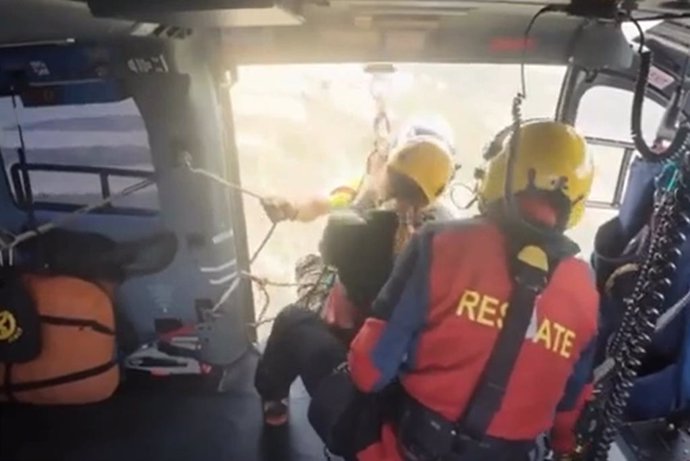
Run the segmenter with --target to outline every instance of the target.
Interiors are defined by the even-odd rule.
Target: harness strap
[[[59,326],[69,326],[90,328],[95,331],[106,335],[113,336],[115,335],[115,331],[108,327],[94,320],[77,318],[41,315],[40,318],[42,322],[52,325]]]
[[[480,442],[485,436],[493,418],[500,409],[505,396],[508,383],[523,345],[535,308],[536,299],[546,286],[552,272],[549,267],[551,261],[558,262],[561,258],[550,253],[548,245],[528,244],[518,251],[514,259],[512,267],[515,281],[515,285],[503,325],[479,382],[462,417],[458,422],[460,434]]]
[[[12,382],[9,389],[6,384],[0,387],[0,393],[6,393],[10,395],[14,393],[35,390],[47,387],[57,386],[86,379],[107,372],[118,364],[114,359],[94,367],[76,372],[41,380],[18,383]]]

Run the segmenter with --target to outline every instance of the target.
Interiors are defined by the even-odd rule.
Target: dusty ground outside
[[[240,78],[232,92],[243,185],[259,193],[301,197],[328,191],[363,172],[365,155],[372,149],[374,105],[369,90],[370,78],[359,64],[341,65],[306,65],[245,67],[240,69]],[[511,102],[519,85],[519,67],[510,65],[400,65],[390,84],[389,108],[394,127],[407,116],[422,114],[441,114],[454,129],[459,162],[463,165],[457,180],[471,185],[474,168],[481,164],[482,150],[496,132],[511,122]],[[254,274],[286,283],[294,280],[294,265],[298,258],[316,250],[325,220],[320,220],[311,224],[285,223],[280,225],[275,234],[252,268]],[[565,67],[528,67],[527,73],[528,97],[523,108],[524,118],[553,116]],[[626,133],[628,121],[619,99],[594,97],[590,98],[587,119],[581,122],[587,134]],[[594,194],[596,198],[611,196],[618,173],[622,150],[595,147],[594,152],[598,171]],[[590,209],[582,224],[572,232],[572,237],[582,246],[582,257],[589,258],[594,233],[600,224],[614,215],[612,210]],[[259,244],[270,225],[256,199],[245,198],[250,253]],[[295,288],[269,288],[269,316],[275,315],[281,308],[295,299]],[[255,290],[256,312],[260,311],[265,300],[263,294]],[[260,337],[265,337],[270,329],[269,324],[259,330]]]

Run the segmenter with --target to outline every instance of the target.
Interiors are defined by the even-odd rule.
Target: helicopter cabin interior
[[[630,131],[633,99],[641,63],[638,46],[653,52],[639,127],[648,146],[656,137],[672,146],[677,123],[683,123],[690,107],[685,95],[690,36],[690,3],[683,1],[494,0],[485,1],[449,0],[240,0],[2,0],[0,4],[0,148],[5,175],[0,175],[0,263],[4,268],[24,263],[24,243],[58,229],[100,235],[140,252],[130,260],[114,294],[120,383],[115,395],[101,402],[81,405],[0,405],[0,460],[242,460],[324,460],[323,446],[306,421],[306,392],[295,385],[288,432],[263,431],[259,400],[251,383],[257,355],[256,305],[251,279],[239,276],[250,269],[251,258],[245,202],[231,88],[241,83],[241,66],[377,62],[443,64],[447,68],[471,64],[499,66],[558,66],[564,70],[553,106],[539,114],[584,127],[591,147],[611,159],[600,173],[608,188],[589,202],[591,213],[617,214],[628,188],[627,171],[640,150]],[[669,437],[662,421],[625,424],[610,452],[611,461],[687,460],[690,437]],[[179,373],[148,373],[144,361],[157,358],[136,356],[139,349],[175,327],[191,325],[193,343]],[[581,118],[586,100],[587,110],[615,124],[616,137],[596,130],[604,123]],[[591,229],[575,236],[588,259],[595,238]],[[595,94],[603,88],[621,98],[606,108]],[[90,251],[86,242],[71,246],[75,260]],[[163,247],[161,234],[175,236],[174,248]],[[528,78],[527,98],[540,91]],[[622,33],[621,20],[633,28],[629,38]],[[506,122],[510,123],[510,98],[504,102]],[[532,18],[547,5],[554,5],[533,22]],[[510,92],[520,87],[517,75]]]

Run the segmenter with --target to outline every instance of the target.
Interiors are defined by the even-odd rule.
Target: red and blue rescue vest
[[[362,392],[376,392],[397,379],[409,396],[448,419],[455,421],[461,417],[490,356],[504,319],[513,287],[513,280],[509,271],[506,236],[497,225],[485,218],[430,225],[414,236],[396,264],[395,270],[373,305],[373,316],[367,319],[351,345],[348,359],[353,381]],[[503,404],[490,424],[487,436],[513,441],[529,441],[550,430],[554,449],[559,453],[569,452],[574,446],[573,426],[591,391],[591,373],[599,303],[598,294],[587,264],[575,257],[563,259],[553,273],[549,283],[536,302],[535,313],[510,379]],[[359,453],[360,461],[400,461],[392,426],[383,426],[380,440]]]

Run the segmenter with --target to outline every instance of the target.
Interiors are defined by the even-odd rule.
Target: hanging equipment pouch
[[[0,276],[0,363],[24,363],[35,359],[41,351],[41,326],[39,314],[33,301],[25,287],[21,278],[17,272],[12,270],[6,270]]]
[[[505,395],[508,383],[524,341],[534,311],[537,298],[547,284],[551,273],[550,264],[555,266],[562,258],[577,253],[576,246],[565,238],[556,242],[554,248],[549,244],[543,246],[531,244],[521,248],[514,259],[512,270],[515,280],[515,287],[511,297],[504,322],[481,378],[463,415],[457,422],[450,421],[408,397],[398,425],[400,448],[406,460],[415,461],[435,461],[451,454],[460,456],[467,455],[470,460],[490,448],[483,443],[488,428],[495,414],[499,411]]]

